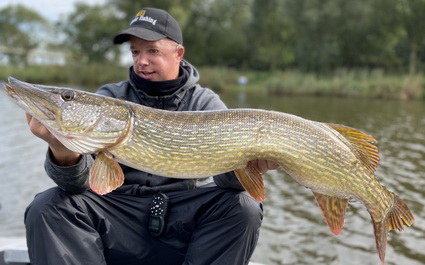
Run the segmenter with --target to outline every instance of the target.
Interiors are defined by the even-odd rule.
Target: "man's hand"
[[[279,168],[280,167],[279,164],[276,163],[272,161],[262,159],[258,159],[250,162],[259,170],[259,172],[262,174],[266,173],[269,170],[274,170]]]
[[[31,132],[36,136],[47,142],[55,160],[55,163],[60,166],[71,166],[76,164],[79,160],[81,155],[70,150],[65,147],[56,137],[51,134],[45,126],[36,119],[27,113],[26,116],[29,127]]]

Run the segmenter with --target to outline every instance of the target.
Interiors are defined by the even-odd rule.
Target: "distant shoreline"
[[[294,70],[270,72],[266,72],[249,70],[245,71],[222,67],[199,67],[201,85],[212,89],[216,92],[242,91],[252,93],[262,93],[272,96],[317,96],[398,100],[425,100],[425,78],[421,75],[413,75],[393,73],[386,73],[380,69],[370,70],[361,69],[341,70],[326,74],[305,73]],[[128,78],[128,68],[116,65],[94,64],[75,64],[62,66],[32,66],[24,67],[0,66],[0,82],[11,76],[27,82],[49,85],[66,86],[71,86],[94,92],[103,84],[119,82]],[[242,77],[248,82],[242,86],[238,84],[238,79]]]

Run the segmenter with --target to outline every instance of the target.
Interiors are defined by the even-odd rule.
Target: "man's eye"
[[[139,52],[135,50],[133,51],[131,51],[131,52],[133,56],[138,55]]]
[[[150,49],[149,52],[151,54],[155,54],[159,53],[159,50],[155,49]]]

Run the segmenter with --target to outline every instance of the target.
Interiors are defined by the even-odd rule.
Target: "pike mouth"
[[[55,110],[47,107],[41,103],[46,100],[43,97],[33,94],[30,96],[24,94],[26,93],[20,93],[21,91],[14,88],[10,84],[5,84],[5,88],[6,92],[15,102],[17,104],[27,112],[38,119],[51,120],[55,120],[56,118]]]
[[[29,105],[27,104],[25,100],[22,99],[22,98],[14,88],[8,84],[5,84],[5,90],[7,94],[8,94],[10,98],[12,98],[15,102],[17,104],[22,108],[27,109],[29,109]]]
[[[21,99],[18,94],[16,90],[11,86],[8,84],[4,84],[6,93],[16,101],[21,100]]]
[[[16,94],[16,90],[11,86],[9,84],[5,84],[5,89],[7,93],[12,94]]]

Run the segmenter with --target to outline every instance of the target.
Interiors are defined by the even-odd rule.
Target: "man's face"
[[[134,71],[138,76],[151,81],[163,81],[177,78],[179,73],[179,65],[184,53],[184,47],[166,38],[156,41],[148,41],[132,36],[130,38],[131,51],[133,59],[133,65]]]

